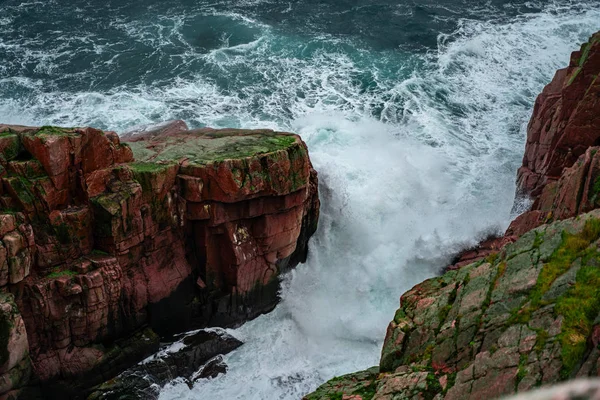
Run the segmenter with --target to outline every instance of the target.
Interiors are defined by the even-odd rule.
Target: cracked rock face
[[[355,399],[470,399],[495,398],[580,376],[598,376],[600,329],[600,209],[578,217],[542,226],[523,235],[520,239],[485,259],[419,284],[402,296],[401,305],[388,328],[379,367],[332,380],[305,398],[309,400],[334,398],[339,394]]]
[[[546,86],[536,101],[532,117],[528,126],[526,148],[522,166],[518,172],[517,192],[537,198],[546,184],[559,178],[564,167],[569,167],[591,146],[598,145],[600,117],[597,111],[597,98],[600,91],[600,80],[596,79],[600,68],[600,33],[596,33],[577,51],[572,54],[569,66],[558,71],[550,84]]]
[[[317,175],[311,165],[305,145],[297,135],[266,130],[188,130],[184,123],[176,121],[126,135],[127,143],[115,133],[89,128],[26,127],[0,125],[0,288],[14,294],[17,313],[24,323],[33,370],[45,389],[65,398],[82,396],[87,388],[109,379],[158,348],[159,336],[168,336],[194,327],[236,325],[273,308],[278,300],[279,274],[306,260],[308,238],[316,231],[319,208]],[[0,394],[16,386],[0,385]]]

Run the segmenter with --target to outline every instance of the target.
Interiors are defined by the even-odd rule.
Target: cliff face
[[[1,302],[5,320],[0,351],[9,352],[1,371],[0,394],[40,381],[47,393],[59,393],[63,396],[80,396],[85,388],[103,382],[158,348],[159,337],[193,327],[237,324],[271,309],[277,303],[278,275],[306,259],[308,237],[316,230],[319,206],[316,172],[312,168],[305,145],[297,135],[265,131],[220,130],[189,130],[181,123],[129,136],[124,144],[115,133],[88,128],[73,128],[0,126],[0,286],[6,295]]]
[[[518,196],[527,195],[534,199],[531,209],[514,220],[504,237],[486,242],[479,248],[463,253],[452,269],[439,277],[425,281],[401,296],[399,308],[388,328],[379,365],[368,370],[332,379],[305,399],[470,399],[493,398],[576,377],[600,376],[600,209],[600,161],[598,157],[600,129],[600,32],[572,56],[569,68],[559,71],[537,100],[529,127],[524,162],[518,173]]]
[[[572,54],[569,67],[559,70],[550,84],[546,86],[536,101],[532,117],[528,127],[526,148],[522,167],[518,170],[517,192],[537,197],[548,183],[557,180],[561,175],[563,168],[569,167],[591,146],[598,145],[600,118],[598,111],[597,99],[600,92],[600,81],[597,74],[600,69],[600,33],[597,33],[577,51]]]
[[[536,101],[532,118],[528,127],[526,148],[522,167],[518,170],[517,183],[517,194],[531,196],[534,202],[530,210],[515,220],[507,231],[507,235],[519,236],[531,229],[544,223],[571,217],[592,210],[600,205],[600,178],[596,153],[600,144],[600,117],[598,101],[600,94],[600,80],[598,76],[600,69],[600,33],[597,33],[577,51],[572,54],[569,67],[558,71],[550,84],[546,86]]]

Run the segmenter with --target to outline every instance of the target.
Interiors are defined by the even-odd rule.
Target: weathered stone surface
[[[333,399],[340,398],[356,400],[371,399],[374,393],[376,381],[379,371],[379,367],[373,367],[367,370],[335,378],[329,381],[320,387],[315,392],[304,397],[304,400]]]
[[[189,131],[183,122],[176,122],[126,135],[131,143],[124,143],[115,133],[86,128],[0,126],[0,289],[12,292],[26,328],[29,351],[35,376],[50,394],[64,398],[84,396],[89,385],[100,383],[141,359],[156,347],[157,340],[148,340],[146,346],[118,343],[132,338],[147,326],[164,337],[195,327],[211,325],[235,325],[272,309],[278,300],[279,275],[306,258],[308,239],[316,229],[319,209],[317,176],[311,165],[305,145],[297,135],[270,131],[220,130],[205,129]],[[206,373],[210,375],[222,368],[217,361]],[[116,348],[124,352],[123,358],[115,355]]]
[[[289,267],[305,260],[308,237],[316,230],[319,206],[317,176],[308,159],[306,146],[297,136],[265,130],[215,130],[206,128],[192,131],[167,128],[137,133],[128,140],[138,162],[130,165],[136,180],[155,198],[161,199],[167,187],[178,186],[177,196],[166,200],[181,212],[174,223],[185,226],[192,235],[196,256],[200,258],[198,286],[204,290],[227,293],[229,305],[219,302],[227,309],[215,317],[219,324],[227,324],[254,316],[257,312],[273,307],[276,296],[277,276]],[[149,162],[154,162],[152,171],[148,171]]]
[[[542,190],[547,183],[560,177],[563,168],[572,166],[576,159],[581,155],[600,138],[600,132],[597,128],[600,123],[600,116],[597,112],[597,98],[600,91],[600,81],[596,80],[600,65],[600,33],[596,33],[586,44],[582,45],[581,50],[573,53],[569,67],[558,71],[550,84],[546,86],[536,101],[532,118],[528,126],[527,141],[523,163],[518,173],[518,192],[536,197],[540,195]]]
[[[600,352],[595,348],[600,341],[600,250],[600,209],[576,217],[539,227],[507,246],[498,254],[424,282],[402,295],[399,308],[387,331],[378,372],[347,375],[328,382],[306,398],[313,400],[359,395],[361,399],[403,399],[407,398],[444,399],[469,399],[496,398],[543,384],[550,384],[576,376],[597,376]],[[358,392],[357,382],[370,388],[368,397]]]
[[[0,293],[0,393],[5,393],[25,386],[28,382],[31,372],[31,364],[29,358],[28,338],[25,325],[12,295],[4,293]]]
[[[532,200],[531,207],[512,221],[504,236],[480,243],[476,248],[462,251],[447,268],[456,269],[496,252],[525,233],[541,225],[578,215],[597,208],[600,204],[600,155],[596,155],[600,147],[600,116],[597,99],[600,94],[600,80],[596,78],[600,72],[600,32],[591,37],[589,41],[582,46],[581,50],[573,53],[569,67],[558,71],[552,81],[537,98],[528,129],[527,142],[522,166],[518,171],[516,204],[522,202],[523,197]]]
[[[518,236],[542,224],[575,216],[592,210],[600,206],[600,160],[599,147],[589,147],[570,168],[565,168],[558,181],[547,184],[543,189],[539,198],[535,201],[530,210],[521,215],[512,222],[507,231],[507,235]]]
[[[126,141],[134,139],[140,135],[147,137],[162,136],[183,131],[187,131],[189,129],[186,123],[182,120],[170,120],[172,121],[167,121],[156,124],[146,125],[134,127],[124,132],[119,135],[121,139]]]
[[[87,398],[91,400],[116,400],[126,398],[132,400],[137,399],[141,400],[158,399],[160,388],[170,381],[175,377],[183,378],[191,385],[194,380],[210,377],[216,377],[220,372],[225,373],[227,368],[220,356],[228,353],[243,344],[223,331],[201,331],[195,333],[187,334],[181,339],[167,347],[151,357],[122,373],[117,377],[95,388],[93,393]]]

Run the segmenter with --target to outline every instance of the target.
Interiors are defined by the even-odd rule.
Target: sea
[[[191,387],[176,378],[160,391],[160,400],[191,399],[298,399],[332,377],[377,365],[386,328],[398,307],[401,294],[423,280],[438,275],[455,253],[490,235],[503,232],[512,218],[516,171],[522,160],[527,126],[537,94],[569,60],[570,53],[600,28],[600,2],[593,0],[293,0],[41,0],[0,0],[0,123],[34,125],[89,126],[122,132],[134,127],[181,118],[191,127],[267,128],[298,133],[308,145],[312,162],[319,175],[322,207],[318,231],[311,240],[308,261],[283,277],[280,303],[275,310],[228,332],[246,343],[224,358],[230,370],[216,379],[199,381]]]

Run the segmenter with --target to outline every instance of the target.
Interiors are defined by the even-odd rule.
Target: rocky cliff
[[[463,253],[449,271],[439,277],[425,281],[401,296],[399,308],[388,328],[379,365],[364,371],[332,379],[307,396],[305,400],[328,399],[366,400],[375,399],[469,399],[494,398],[573,378],[600,375],[600,209],[600,146],[600,61],[600,32],[571,56],[570,67],[559,71],[537,100],[528,130],[525,156],[517,178],[517,197],[528,196],[532,201],[531,208],[512,222],[504,237],[488,241],[479,248]],[[595,390],[593,383],[589,391],[582,394],[592,396]],[[567,392],[558,390],[559,396]]]
[[[306,258],[307,242],[317,226],[319,207],[316,172],[312,168],[305,145],[297,135],[263,130],[189,130],[181,121],[141,132],[129,133],[122,142],[117,134],[90,128],[0,126],[0,296],[0,388],[1,398],[31,398],[33,388],[41,386],[46,398],[82,397],[89,387],[107,380],[159,348],[159,339],[192,327],[235,325],[272,309],[276,303],[280,274]]]

